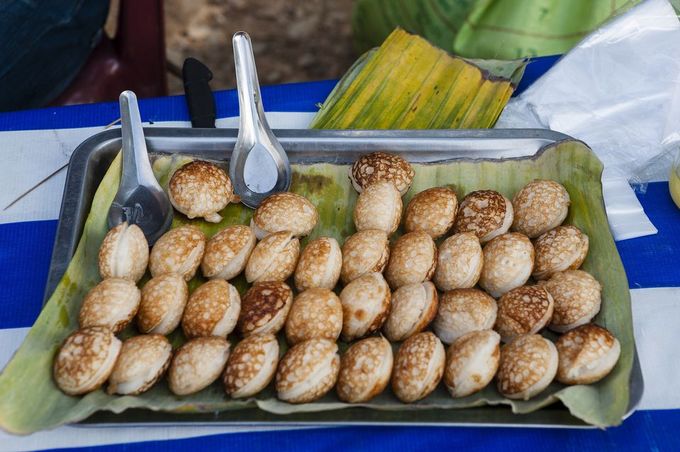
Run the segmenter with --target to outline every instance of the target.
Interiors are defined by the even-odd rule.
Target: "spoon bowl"
[[[291,169],[287,155],[269,126],[264,113],[251,42],[247,32],[237,32],[232,39],[233,44],[240,113],[238,138],[230,160],[229,175],[235,190],[244,204],[255,209],[270,194],[289,190],[291,180]]]

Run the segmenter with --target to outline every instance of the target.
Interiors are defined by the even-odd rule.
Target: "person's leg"
[[[109,4],[109,0],[51,0],[47,1],[29,0],[5,0],[0,2],[0,93],[0,111],[34,108],[43,106],[60,94],[70,83],[100,39]]]

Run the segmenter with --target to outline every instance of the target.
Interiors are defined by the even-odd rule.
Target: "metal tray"
[[[279,130],[275,132],[292,163],[351,163],[361,154],[375,149],[401,153],[412,162],[431,162],[456,158],[474,159],[485,158],[511,158],[533,155],[544,146],[571,137],[557,132],[537,129],[492,130],[357,131]],[[112,129],[95,135],[82,143],[73,153],[69,166],[45,295],[45,302],[62,277],[78,243],[96,189],[121,146],[120,129]],[[424,410],[412,412],[413,420],[406,423],[400,413],[359,408],[335,410],[334,419],[324,425],[376,424],[505,426],[524,427],[591,427],[570,414],[562,404],[553,404],[534,413],[518,415],[511,412],[509,407],[489,406],[456,410]],[[106,425],[199,424],[260,425],[264,424],[321,425],[313,413],[276,415],[253,408],[239,410],[205,413],[178,414],[135,409],[119,414],[98,411],[81,425]],[[145,128],[145,135],[150,155],[179,153],[216,160],[228,160],[236,141],[237,129]],[[630,398],[628,416],[634,411],[642,396],[643,380],[636,352],[630,382]]]

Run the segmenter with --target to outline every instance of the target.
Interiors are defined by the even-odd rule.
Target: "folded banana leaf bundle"
[[[447,410],[488,405],[508,405],[516,413],[532,412],[560,400],[574,416],[599,427],[619,424],[627,409],[630,375],[633,359],[633,336],[629,293],[625,274],[608,228],[602,200],[600,178],[602,164],[582,142],[564,141],[549,147],[536,157],[510,160],[456,161],[414,165],[416,176],[405,202],[415,193],[432,186],[450,186],[461,196],[470,191],[483,188],[494,189],[510,196],[526,183],[534,178],[548,178],[561,182],[570,193],[572,202],[567,222],[579,226],[590,238],[591,250],[583,267],[602,283],[602,309],[595,321],[613,332],[621,342],[621,358],[612,373],[596,385],[566,387],[554,382],[542,393],[528,401],[514,401],[503,398],[493,384],[476,395],[454,400],[442,386],[427,398],[414,404],[403,404],[388,390],[361,407],[403,413],[403,420],[407,421],[412,410],[435,409]],[[267,412],[281,414],[315,412],[314,419],[321,421],[330,419],[335,410],[351,407],[339,401],[333,392],[313,404],[292,405],[278,401],[271,386],[250,400],[233,400],[228,398],[219,382],[194,395],[179,397],[170,392],[164,380],[149,391],[137,396],[111,396],[101,389],[79,398],[66,395],[55,386],[52,377],[52,363],[57,349],[66,336],[78,327],[78,313],[84,296],[99,280],[97,261],[98,249],[107,231],[107,212],[118,187],[120,176],[120,158],[116,158],[97,189],[79,244],[67,271],[16,354],[0,376],[0,427],[8,431],[24,434],[82,420],[100,409],[119,413],[132,407],[185,413],[208,412],[255,407]],[[352,215],[356,194],[347,176],[347,166],[332,164],[295,165],[291,190],[307,197],[317,206],[321,218],[311,237],[326,235],[342,241],[353,232]],[[191,220],[209,236],[230,224],[247,224],[252,211],[241,205],[230,205],[220,213],[224,217],[220,224]],[[158,157],[154,163],[154,171],[161,184],[166,185],[173,170],[188,161],[188,156]],[[175,347],[185,340],[178,330],[170,337]],[[177,214],[173,227],[190,221]],[[202,280],[197,276],[189,286],[196,287]],[[455,421],[455,412],[448,411],[446,417]],[[122,336],[135,334],[131,326]],[[235,285],[242,291],[245,285],[236,280]]]
[[[493,126],[512,94],[523,73],[525,63],[520,60],[509,61],[493,60],[464,60],[434,46],[420,37],[396,28],[379,47],[364,54],[349,70],[330,94],[309,127],[323,129],[422,129],[489,128]]]

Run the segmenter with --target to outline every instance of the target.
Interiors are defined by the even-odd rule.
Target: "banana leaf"
[[[312,121],[310,128],[329,129],[420,129],[487,128],[492,127],[512,94],[523,73],[525,64],[522,60],[510,61],[493,60],[477,61],[461,59],[435,47],[422,38],[397,28],[378,49],[367,52],[355,62],[329,95]]]
[[[395,27],[402,27],[409,31],[425,37],[439,47],[465,57],[510,59],[560,54],[565,53],[587,35],[607,20],[637,4],[640,0],[415,0],[405,2],[398,0],[357,0],[354,5],[352,23],[355,45],[359,51],[364,51],[381,43]]]
[[[532,412],[560,400],[578,419],[599,427],[619,424],[627,409],[629,394],[629,380],[633,359],[633,335],[629,292],[626,277],[608,226],[603,204],[600,177],[603,165],[581,141],[564,141],[548,147],[535,157],[503,160],[455,160],[433,164],[415,164],[416,176],[406,201],[415,193],[432,186],[450,186],[461,196],[474,189],[492,188],[511,196],[525,183],[535,178],[551,178],[564,184],[571,195],[572,203],[567,222],[580,227],[590,238],[590,252],[584,265],[603,285],[603,305],[596,322],[609,328],[620,339],[622,350],[621,358],[612,373],[595,385],[566,387],[555,382],[545,391],[529,401],[511,401],[503,398],[492,384],[480,393],[461,399],[452,399],[441,386],[426,399],[411,405],[401,404],[389,390],[362,406],[401,414],[405,422],[418,415],[414,411],[428,409],[446,409],[446,418],[455,421],[455,409],[488,405],[509,405],[514,413]],[[333,410],[348,408],[331,393],[318,402],[301,405],[290,405],[277,400],[271,387],[252,399],[237,402],[226,397],[219,382],[192,396],[180,397],[172,395],[163,380],[148,392],[138,396],[109,396],[101,389],[82,397],[69,397],[57,389],[51,377],[52,361],[60,342],[77,327],[77,316],[84,294],[100,280],[97,271],[97,251],[107,230],[106,218],[108,209],[118,187],[121,159],[117,157],[101,182],[96,194],[79,244],[67,271],[16,354],[0,375],[0,427],[11,432],[24,434],[82,420],[100,409],[120,413],[129,408],[143,408],[181,413],[212,412],[256,406],[269,413],[290,413],[315,412],[315,419],[322,421],[333,418]],[[355,230],[350,216],[357,197],[347,177],[347,166],[331,164],[295,165],[292,191],[306,195],[319,209],[320,220],[311,237],[329,235],[341,241]],[[218,225],[192,220],[210,236],[228,224],[248,223],[252,211],[240,205],[230,205],[222,213],[224,220]],[[161,184],[166,184],[172,170],[189,159],[180,155],[155,159],[154,171]],[[172,226],[188,222],[186,218],[177,214]],[[171,338],[176,346],[184,340],[177,331]],[[191,284],[194,288],[201,280],[197,278]],[[124,334],[134,334],[132,328]]]
[[[356,0],[353,5],[352,16],[352,31],[355,48],[360,52],[364,52],[381,44],[395,28],[400,27],[423,37],[444,50],[453,51],[452,45],[457,34],[463,25],[466,19],[479,0],[412,0],[408,1],[392,0]]]
[[[556,0],[481,0],[473,9],[453,42],[453,50],[465,56],[481,58],[487,57],[500,58],[517,58],[561,54],[565,53],[608,19],[625,11],[639,2],[639,0],[572,0],[568,2]]]

